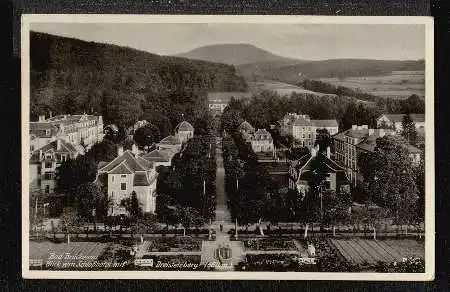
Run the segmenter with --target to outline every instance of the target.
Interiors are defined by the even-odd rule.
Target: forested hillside
[[[157,126],[172,129],[180,121],[182,113],[187,120],[194,120],[206,111],[206,91],[244,91],[248,88],[244,80],[235,74],[235,68],[229,65],[172,57],[160,56],[137,50],[108,44],[89,42],[41,33],[30,32],[31,89],[31,117],[33,121],[39,114],[48,114],[50,110],[54,114],[84,112],[102,114],[107,123],[112,122],[122,127],[131,125],[137,119],[143,118],[162,124]]]

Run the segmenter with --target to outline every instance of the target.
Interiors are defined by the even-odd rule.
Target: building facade
[[[69,159],[75,159],[80,154],[74,146],[62,139],[56,139],[33,152],[30,159],[29,178],[30,190],[38,189],[47,194],[53,193],[56,186],[56,178],[57,170],[61,163]]]
[[[102,116],[98,116],[83,114],[81,115],[61,115],[50,117],[47,119],[42,115],[40,116],[38,122],[29,122],[30,148],[30,154],[35,150],[57,139],[61,139],[75,146],[79,146],[83,147],[85,151],[90,149],[95,144],[103,140],[103,121]]]
[[[138,200],[140,202],[143,212],[148,213],[154,213],[156,209],[156,191],[157,173],[154,164],[148,161],[138,154],[136,146],[133,151],[123,151],[123,147],[119,147],[118,152],[118,156],[110,162],[102,165],[98,170],[97,181],[106,181],[108,197],[111,201],[111,206],[108,213],[110,215],[114,215],[127,214],[127,212],[121,204],[122,200],[130,197],[133,192],[135,192]],[[99,179],[102,175],[107,177],[104,179]]]
[[[326,129],[330,135],[338,134],[338,124],[336,120],[311,120],[308,115],[301,115],[294,113],[288,113],[282,120],[278,122],[280,129],[281,134],[286,135],[292,135],[297,146],[304,147],[311,149],[314,145],[317,135],[318,129]]]

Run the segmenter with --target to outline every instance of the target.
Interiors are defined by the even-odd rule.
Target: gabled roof
[[[180,139],[172,135],[170,136],[168,136],[161,140],[159,143],[160,144],[176,145],[181,144],[181,143]]]
[[[112,170],[107,173],[109,174],[133,174],[133,172],[126,164],[125,160],[123,161],[112,169]]]
[[[324,128],[329,127],[338,127],[338,123],[337,120],[312,120],[312,122],[315,126],[320,128],[320,127]]]
[[[342,182],[343,181],[348,181],[344,168],[342,167],[334,161],[329,158],[325,155],[319,152],[315,157],[312,157],[311,154],[308,154],[299,159],[297,165],[296,163],[295,168],[298,174],[297,181],[301,180],[305,180],[309,181],[311,178],[311,166],[313,161],[318,161],[327,168],[328,173],[336,173],[338,181]]]
[[[39,155],[42,150],[42,153],[46,153],[50,151],[57,154],[68,154],[70,158],[75,156],[79,153],[84,153],[82,152],[77,151],[77,149],[72,144],[60,139],[54,141],[53,141],[47,144],[40,148],[33,151],[30,160],[30,162],[40,162]],[[58,140],[60,141],[61,147],[58,151],[57,146]]]
[[[403,121],[403,118],[404,114],[383,114],[380,118],[383,116],[384,116],[394,123],[401,122]],[[423,114],[410,114],[411,119],[416,123],[417,122],[424,122],[425,120],[425,115]]]
[[[120,164],[125,161],[126,164],[129,169],[134,172],[139,171],[144,171],[146,170],[142,164],[135,158],[131,151],[127,150],[122,155],[117,157],[105,166],[98,171],[103,172],[108,172],[108,173],[114,169],[114,168]]]
[[[148,153],[142,155],[143,158],[148,161],[153,162],[168,162],[169,160],[169,158],[166,153],[156,149]]]
[[[183,131],[194,131],[194,127],[188,122],[187,121],[184,121],[180,122],[177,126],[175,130],[176,132]]]

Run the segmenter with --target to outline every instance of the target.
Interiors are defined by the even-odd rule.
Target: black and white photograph
[[[22,271],[25,278],[87,278],[262,279],[432,280],[434,276],[434,158],[433,21],[428,17],[198,16],[152,15],[22,15],[21,42],[22,74]]]

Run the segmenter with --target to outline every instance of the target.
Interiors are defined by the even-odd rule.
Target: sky
[[[90,41],[120,45],[162,55],[173,55],[186,52],[201,46],[224,43],[248,43],[280,56],[306,60],[320,60],[342,58],[357,58],[391,60],[413,60],[425,58],[425,26],[417,24],[272,24],[203,24],[199,23],[181,24],[161,24],[155,23],[145,24],[79,23],[31,23],[30,30]]]

